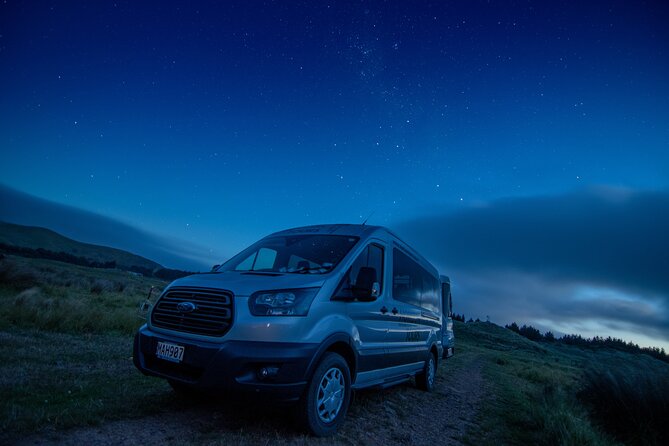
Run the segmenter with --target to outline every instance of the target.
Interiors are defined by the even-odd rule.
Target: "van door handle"
[[[381,313],[384,314],[388,312],[388,310],[384,305],[380,310]]]
[[[399,312],[398,311],[396,307],[394,308],[393,308],[391,312],[395,315]]]

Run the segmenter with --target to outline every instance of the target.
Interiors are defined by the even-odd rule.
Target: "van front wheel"
[[[426,391],[433,391],[435,381],[437,368],[437,364],[436,355],[429,351],[428,357],[425,363],[424,368],[422,372],[416,375],[416,383],[419,388]]]
[[[349,368],[343,357],[333,352],[327,352],[317,367],[299,404],[298,414],[302,422],[315,436],[322,437],[333,435],[344,420],[349,405],[351,390],[351,381]]]

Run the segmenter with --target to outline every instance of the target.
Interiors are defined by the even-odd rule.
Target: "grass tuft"
[[[132,334],[143,322],[138,316],[138,304],[143,300],[151,286],[163,287],[165,283],[155,279],[133,276],[123,271],[88,268],[50,260],[5,256],[0,262],[0,328],[15,327],[63,332],[92,333],[120,332],[126,334]]]
[[[616,369],[608,369],[590,368],[585,375],[585,385],[579,394],[580,399],[591,409],[594,417],[606,430],[614,434],[617,439],[629,445],[669,445],[669,374],[659,373],[651,368],[637,368],[622,366]]]
[[[549,445],[559,445],[570,446],[590,445],[594,446],[609,444],[603,435],[590,422],[587,411],[579,404],[573,395],[560,386],[549,384],[544,387],[541,403],[537,412],[539,430],[543,433],[540,444]]]
[[[19,265],[13,262],[6,256],[0,261],[0,286],[7,286],[16,289],[23,289],[33,287],[39,283],[38,276],[33,269],[24,265]]]

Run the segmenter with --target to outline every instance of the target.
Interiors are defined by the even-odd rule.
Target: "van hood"
[[[297,274],[263,274],[255,273],[223,272],[221,273],[213,273],[197,274],[178,279],[171,283],[168,288],[176,286],[218,288],[231,291],[236,296],[249,296],[257,291],[298,288],[321,287],[325,282],[325,275]]]

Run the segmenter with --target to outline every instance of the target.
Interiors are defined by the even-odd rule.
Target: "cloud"
[[[78,241],[118,248],[146,257],[167,267],[191,270],[207,270],[208,259],[204,256],[208,251],[204,248],[183,241],[155,235],[111,218],[73,207],[46,200],[0,185],[0,220],[12,223],[45,227]],[[195,253],[201,253],[199,260]]]
[[[596,286],[578,281],[548,279],[542,276],[515,270],[486,271],[482,273],[463,270],[449,271],[455,283],[455,312],[465,312],[467,317],[489,317],[499,323],[517,322],[534,324],[545,330],[549,329],[562,332],[578,332],[585,335],[584,330],[595,325],[602,331],[587,334],[623,337],[620,333],[643,333],[647,336],[669,341],[669,310],[666,299],[628,293],[617,289],[603,286]]]
[[[501,200],[454,212],[438,214],[410,220],[398,226],[398,232],[434,263],[450,274],[466,302],[465,307],[479,315],[494,314],[504,320],[551,320],[557,322],[577,322],[589,318],[603,323],[613,331],[622,324],[669,340],[669,192],[646,192],[600,187],[557,196],[543,196]]]
[[[482,207],[472,208],[458,212],[415,219],[400,225],[400,233],[405,235],[432,258],[445,266],[481,271],[509,268],[530,272],[554,279],[566,278],[622,287],[639,292],[669,295],[669,192],[634,192],[600,188],[566,195],[515,199],[494,202]]]

